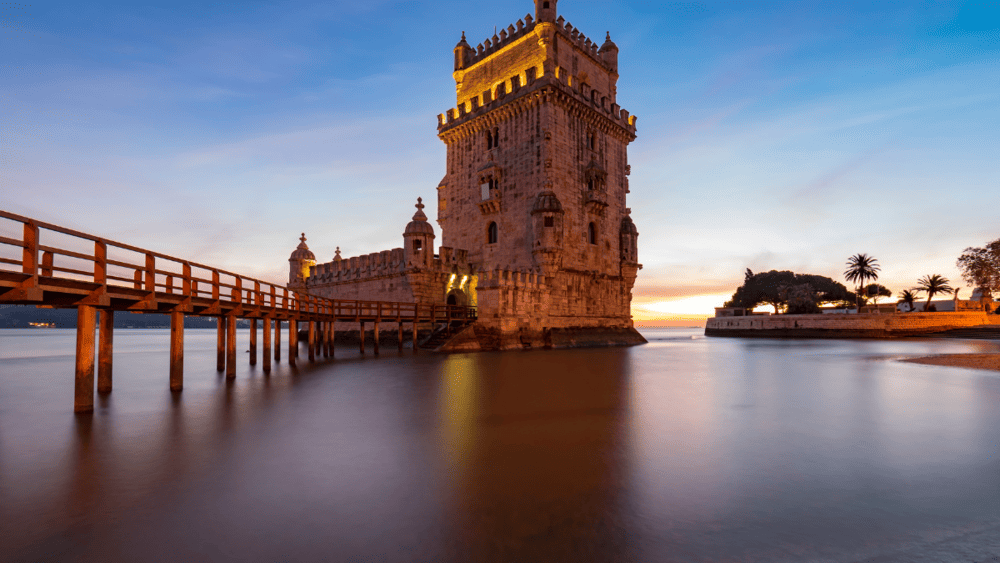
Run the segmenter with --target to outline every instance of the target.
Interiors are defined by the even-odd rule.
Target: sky
[[[534,10],[530,0],[326,2],[0,2],[0,209],[276,282],[287,279],[287,260],[303,230],[319,260],[331,260],[338,246],[347,257],[399,247],[417,197],[424,197],[429,217],[436,217],[435,189],[445,172],[445,146],[436,136],[436,116],[455,105],[452,50],[463,30],[474,45]],[[828,276],[842,282],[846,259],[859,252],[875,255],[882,267],[880,282],[897,293],[927,274],[941,274],[964,287],[954,262],[964,249],[1000,238],[1000,7],[994,2],[756,2],[752,1],[644,2],[562,0],[559,13],[593,39],[609,32],[621,51],[618,102],[638,118],[638,137],[629,149],[632,216],[639,230],[640,275],[634,292],[633,314],[639,323],[686,323],[712,314],[742,282],[745,271],[787,270]]]

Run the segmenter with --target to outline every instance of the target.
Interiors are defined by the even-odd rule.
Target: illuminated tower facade
[[[636,138],[636,119],[617,104],[618,48],[608,35],[601,46],[592,41],[558,15],[557,0],[535,0],[535,11],[473,48],[463,36],[453,52],[457,107],[438,117],[438,136],[447,146],[447,173],[438,188],[438,220],[444,247],[468,249],[468,261],[477,274],[480,325],[508,339],[515,334],[532,339],[553,329],[598,327],[631,329],[631,294],[638,270],[637,231],[625,201],[629,192],[627,146]]]

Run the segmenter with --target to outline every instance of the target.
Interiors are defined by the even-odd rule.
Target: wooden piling
[[[272,321],[270,317],[266,317],[263,322],[263,370],[265,374],[269,374],[272,366],[271,361],[271,346],[272,338],[271,329]]]
[[[170,368],[170,391],[181,391],[183,387],[184,342],[184,314],[179,311],[171,311]]]
[[[359,324],[360,328],[359,329],[360,351],[361,355],[365,355],[365,335],[364,322],[360,320]]]
[[[251,319],[250,339],[249,348],[250,353],[249,364],[252,366],[256,366],[257,362],[257,319]]]
[[[114,311],[110,310],[100,310],[99,334],[98,357],[98,381],[97,388],[99,393],[111,393],[113,385],[113,341],[114,319]]]
[[[334,321],[325,322],[326,334],[326,349],[328,358],[333,358],[333,349],[334,327]]]
[[[227,325],[226,354],[226,375],[227,379],[234,379],[236,372],[236,333],[237,317],[234,315],[226,315]]]
[[[75,398],[74,411],[78,413],[92,412],[94,408],[94,377],[96,309],[92,306],[78,305],[75,387]]]
[[[289,320],[288,324],[289,326],[289,365],[295,365],[298,351],[298,329],[296,320]]]
[[[330,357],[333,358],[335,357],[335,352],[336,324],[335,326],[336,320],[332,320],[330,324],[330,336],[329,340],[330,352]]]
[[[380,334],[379,329],[380,323],[376,321],[374,324],[373,333],[373,338],[374,354],[378,356],[380,352],[379,348],[380,340]]]
[[[315,362],[316,356],[315,352],[316,332],[316,322],[312,320],[308,322],[308,341],[307,345],[309,362]]]
[[[398,332],[398,349],[401,353],[403,350],[403,324],[400,319],[397,324]]]
[[[280,362],[281,356],[281,335],[282,323],[280,319],[275,319],[274,336],[274,358],[276,362]]]
[[[221,372],[225,371],[226,359],[226,353],[225,349],[226,341],[226,320],[224,316],[218,316],[217,351],[217,371]]]

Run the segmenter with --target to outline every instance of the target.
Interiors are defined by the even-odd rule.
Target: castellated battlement
[[[460,60],[456,60],[456,70],[468,69],[489,58],[498,51],[510,44],[534,31],[537,24],[529,13],[522,19],[486,39],[474,48],[469,47],[469,52]],[[590,56],[594,62],[604,67],[609,71],[617,73],[616,64],[602,57],[602,48],[561,16],[554,23],[556,32],[561,34],[584,53]]]
[[[441,247],[438,254],[434,256],[429,265],[407,263],[404,249],[399,248],[348,258],[337,258],[330,262],[316,265],[311,267],[307,285],[346,283],[398,275],[416,271],[427,271],[443,273],[452,273],[457,270],[461,271],[468,268],[468,250]]]
[[[605,116],[634,136],[637,131],[637,117],[611,101],[610,97],[587,85],[578,81],[564,69],[558,68],[555,78],[535,79],[537,68],[530,68],[523,73],[511,77],[495,86],[493,94],[486,92],[438,116],[438,133],[471,121],[515,100],[536,93],[542,93],[546,87],[557,87],[578,102]]]

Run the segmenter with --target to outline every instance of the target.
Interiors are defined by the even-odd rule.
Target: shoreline
[[[902,362],[918,364],[996,371],[1000,372],[1000,353],[968,353],[966,354],[945,354],[914,358],[903,359]]]

